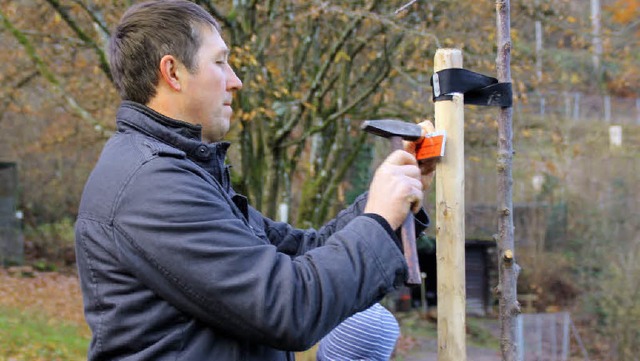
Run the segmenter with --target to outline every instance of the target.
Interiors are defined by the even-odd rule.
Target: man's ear
[[[160,63],[160,74],[163,81],[170,87],[174,90],[179,91],[181,90],[180,75],[181,73],[179,68],[181,64],[174,56],[170,55],[166,55],[161,58]]]

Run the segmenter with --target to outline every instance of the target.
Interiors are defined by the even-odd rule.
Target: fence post
[[[566,91],[564,91],[563,94],[565,110],[565,115],[564,113],[565,118],[565,122],[570,119],[571,113],[571,101],[569,97],[569,93]]]
[[[592,43],[593,53],[592,57],[593,65],[594,70],[597,76],[597,81],[600,82],[601,80],[601,59],[603,51],[603,46],[601,36],[601,11],[600,0],[591,0],[591,11],[592,33]]]
[[[567,361],[570,349],[569,351],[570,344],[569,343],[569,330],[570,316],[569,312],[564,312],[563,323],[562,328],[563,332],[562,345],[562,353],[561,360],[563,361]]]
[[[535,45],[536,53],[536,74],[538,82],[542,83],[542,78],[543,72],[542,74],[543,63],[542,59],[543,49],[543,36],[542,32],[543,32],[542,26],[540,20],[536,20],[535,23],[536,47]],[[536,1],[537,6],[539,1]]]
[[[524,351],[525,345],[523,327],[524,319],[525,315],[520,314],[516,316],[516,334],[517,356],[517,361],[524,361]]]
[[[580,114],[580,107],[581,93],[577,92],[574,92],[574,100],[573,119],[575,120],[579,120]]]
[[[555,361],[557,356],[557,334],[556,330],[557,326],[556,318],[557,314],[553,313],[555,314],[550,314],[550,315],[552,319],[551,336],[550,335],[551,343],[551,352],[552,358],[550,360]]]
[[[542,338],[543,340],[542,331],[542,325],[543,319],[541,314],[535,314],[536,326],[536,355],[536,359],[541,358],[543,354],[542,347]]]
[[[466,361],[466,338],[465,241],[464,172],[464,96],[460,93],[452,93],[452,100],[436,101],[435,106],[435,130],[447,130],[447,150],[436,167],[436,233],[437,283],[438,305],[437,309],[438,323],[438,361]],[[461,49],[438,49],[434,59],[434,72],[450,68],[462,68],[463,59]]]
[[[639,126],[640,124],[640,98],[636,98],[636,107],[637,117],[636,122]]]
[[[605,123],[610,124],[611,122],[611,98],[609,95],[605,95],[607,96],[604,96],[604,117]]]

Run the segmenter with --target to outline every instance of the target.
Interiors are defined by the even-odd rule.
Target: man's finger
[[[414,190],[414,192],[408,196],[408,200],[410,205],[411,212],[414,213],[418,212],[422,206],[422,199],[423,195],[421,191]]]
[[[396,165],[417,165],[417,161],[414,156],[406,151],[402,150],[397,150],[393,152],[386,158],[385,163]]]
[[[435,128],[433,123],[429,120],[426,120],[418,124],[422,129],[422,134],[423,136],[429,133],[435,132]]]

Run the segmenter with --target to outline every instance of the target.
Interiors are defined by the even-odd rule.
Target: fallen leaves
[[[7,270],[0,269],[0,305],[8,307],[42,313],[48,317],[78,326],[86,326],[83,313],[82,296],[77,275],[68,275],[52,272],[41,273],[37,272],[29,272],[30,277],[22,277],[23,271],[12,276]]]

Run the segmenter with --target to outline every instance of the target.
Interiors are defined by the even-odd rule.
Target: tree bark
[[[499,305],[501,325],[501,339],[500,339],[502,359],[508,361],[515,361],[517,357],[516,328],[517,317],[520,312],[520,308],[517,299],[517,279],[519,267],[515,261],[514,242],[513,209],[512,203],[513,185],[512,169],[513,157],[513,135],[512,122],[513,108],[501,108],[498,121],[498,149],[497,166],[498,174],[497,179],[498,197],[497,201],[498,233],[497,237],[498,247],[499,283],[497,289],[499,296]],[[499,82],[511,82],[510,57],[511,46],[510,25],[510,0],[496,0],[497,24],[497,57],[496,61],[497,75]]]

